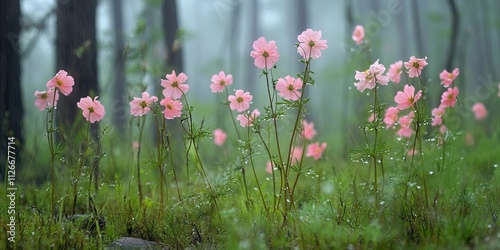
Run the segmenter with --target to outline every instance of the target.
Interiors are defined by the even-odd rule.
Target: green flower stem
[[[202,175],[206,184],[210,191],[212,198],[212,199],[217,210],[219,210],[217,202],[217,196],[215,191],[209,180],[204,167],[199,153],[196,138],[197,140],[197,134],[195,137],[194,132],[194,126],[192,116],[192,112],[191,107],[190,107],[186,96],[183,92],[183,97],[186,104],[187,109],[188,113],[188,129],[187,129],[183,126],[184,129],[188,135],[190,140],[190,144],[186,153],[188,154],[191,148],[191,146],[194,150],[197,162],[199,164],[199,168]]]
[[[240,150],[239,149],[241,157],[240,162],[240,168],[242,175],[243,183],[245,191],[246,201],[250,201],[249,195],[246,178],[246,175],[244,167],[244,162],[243,158],[244,158],[243,152]],[[236,132],[238,140],[238,144],[241,140],[241,138],[235,119],[233,118],[233,114],[231,109],[229,105],[225,105],[227,106],[230,117],[230,119]],[[225,87],[226,100],[228,100],[229,93],[228,92],[227,87]]]
[[[253,159],[253,154],[252,150],[251,141],[250,126],[248,126],[247,133],[247,143],[249,147],[249,154],[251,165],[256,183],[257,187],[263,203],[265,211],[267,212],[268,210],[268,208],[261,189],[261,185],[260,184],[256,173],[254,164]]]
[[[265,76],[266,80],[267,91],[271,114],[273,122],[274,130],[274,135],[276,142],[277,152],[279,163],[278,168],[280,172],[280,190],[277,203],[274,205],[278,205],[280,203],[284,189],[285,181],[285,176],[286,167],[284,166],[284,162],[282,157],[278,131],[277,120],[277,116],[275,108],[273,99],[271,95],[271,90],[269,78],[269,71],[267,68],[267,57],[265,64],[266,66],[263,72]],[[275,181],[273,172],[273,182]],[[274,182],[272,187],[275,187]],[[273,88],[273,94],[274,92],[274,86]]]
[[[378,128],[377,121],[378,119],[377,112],[379,109],[379,104],[377,92],[377,83],[374,89],[374,104],[373,113],[375,126],[374,131],[374,142],[373,147],[372,154],[374,169],[374,186],[375,206],[378,210],[379,206],[378,186],[377,173],[377,159],[378,151],[377,153],[378,133]]]
[[[157,161],[156,163],[159,170],[160,178],[160,217],[163,213],[164,205],[164,191],[163,184],[164,184],[163,177],[164,179],[163,172],[163,150],[164,140],[165,124],[165,120],[162,116],[162,124],[160,125],[157,114],[155,111],[154,116],[158,131],[157,144]]]
[[[298,102],[298,108],[296,117],[290,140],[288,151],[288,157],[285,170],[285,188],[284,186],[285,196],[287,191],[290,201],[290,208],[294,206],[294,202],[292,190],[291,191],[289,180],[289,176],[290,166],[292,158],[292,153],[293,147],[295,143],[296,136],[299,126],[304,105],[304,97],[305,89],[306,85],[309,80],[310,69],[310,65],[311,57],[304,63],[306,64],[302,81],[303,81],[302,88],[302,93]],[[285,201],[285,214],[287,211],[287,206]]]
[[[183,200],[182,199],[177,177],[173,157],[173,153],[172,151],[173,149],[170,142],[170,135],[167,134],[166,138],[167,146],[169,151],[169,155],[170,161],[172,167],[173,175],[176,186],[178,197],[179,201]]]
[[[55,159],[54,138],[53,133],[55,132],[53,125],[55,109],[55,105],[54,104],[58,89],[56,87],[54,90],[54,94],[51,107],[50,107],[46,117],[49,120],[46,122],[47,126],[47,136],[51,158],[51,208],[52,214],[51,218],[55,218]]]
[[[271,152],[269,147],[262,136],[260,129],[257,133],[262,143],[263,144],[268,155],[268,157],[271,163],[272,169],[273,188],[273,207],[276,209],[277,202],[276,197],[276,184],[275,179],[276,179],[274,171],[274,163],[273,161]]]
[[[142,139],[144,127],[145,125],[146,118],[145,115],[142,119],[142,122],[140,127],[139,138],[139,142],[138,140],[139,145],[137,151],[137,162],[136,166],[137,172],[138,185],[139,199],[139,205],[140,209],[142,207],[143,195],[141,180],[140,165],[140,159],[142,144]]]

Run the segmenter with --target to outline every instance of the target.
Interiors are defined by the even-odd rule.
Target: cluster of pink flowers
[[[327,145],[328,144],[324,143],[314,142],[316,143],[312,143],[307,146],[306,157],[311,157],[317,160],[321,157]],[[314,123],[312,122],[308,122],[305,120],[302,121],[302,125],[301,136],[306,140],[311,141],[317,133],[317,132],[314,127]]]
[[[442,133],[446,132],[446,128],[443,123],[443,118],[446,112],[446,108],[453,108],[456,104],[459,91],[458,87],[452,87],[454,81],[458,76],[460,71],[456,67],[451,73],[445,70],[442,71],[439,75],[442,84],[446,89],[441,96],[440,105],[432,110],[432,126],[441,126],[440,132]]]
[[[34,95],[36,98],[35,102],[35,106],[41,111],[42,111],[48,108],[53,108],[57,107],[57,102],[59,99],[59,92],[66,96],[70,95],[73,90],[73,87],[75,83],[73,77],[69,76],[67,72],[63,70],[59,70],[57,74],[51,79],[46,83],[47,90],[39,92],[40,91],[35,91]],[[97,96],[93,99],[90,97],[82,97],[76,106],[82,110],[82,114],[86,120],[92,123],[99,121],[103,118],[105,114],[105,110],[103,105],[97,100]]]
[[[180,100],[179,100],[183,95],[187,93],[189,89],[189,85],[185,83],[189,78],[183,73],[178,74],[173,70],[171,74],[166,74],[166,79],[161,79],[161,84],[164,88],[162,92],[165,97],[160,101],[160,105],[164,106],[163,114],[165,119],[173,119],[182,115],[182,110],[183,106]],[[148,113],[151,109],[151,104],[158,102],[158,98],[155,96],[150,96],[150,94],[146,92],[142,92],[141,97],[135,97],[130,103],[130,111],[131,115],[136,116],[142,116]]]

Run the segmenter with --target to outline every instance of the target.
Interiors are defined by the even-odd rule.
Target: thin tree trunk
[[[249,30],[250,34],[250,40],[249,44],[251,45],[254,41],[258,39],[259,25],[259,0],[250,1],[251,5],[250,22],[249,24],[250,26]],[[255,86],[256,77],[255,72],[255,68],[252,60],[248,60],[245,69],[245,77],[243,80],[244,87],[243,87],[245,91],[248,91],[253,94],[256,90],[254,86]]]
[[[57,21],[56,50],[56,64],[57,68],[56,72],[60,69],[66,70],[74,79],[75,83],[72,93],[68,96],[61,95],[59,100],[56,114],[57,126],[60,134],[68,137],[61,138],[64,143],[72,143],[71,139],[77,134],[84,129],[87,122],[82,115],[76,104],[82,97],[98,95],[97,49],[96,42],[96,14],[97,0],[88,0],[84,1],[76,0],[67,0],[65,1],[57,1]],[[95,142],[99,145],[98,136],[99,127],[98,123],[94,123],[91,127],[92,135]],[[95,173],[95,185],[98,186],[98,170],[96,166]]]
[[[446,69],[451,71],[452,69],[455,56],[458,39],[458,35],[460,24],[460,20],[458,12],[455,1],[453,0],[448,0],[448,5],[449,5],[452,16],[452,33],[450,39],[450,44],[449,44],[447,60],[446,65]]]
[[[123,13],[122,0],[113,0],[113,13],[114,39],[115,46],[114,49],[115,62],[114,60],[115,71],[115,75],[113,87],[113,101],[112,103],[113,109],[111,114],[113,122],[119,133],[123,133],[127,123],[128,113],[128,105],[126,93],[125,61],[124,53],[123,53],[125,45],[124,46],[123,23]]]
[[[21,28],[20,23],[21,14],[19,0],[2,0],[0,4],[0,94],[1,98],[0,103],[0,123],[2,134],[1,133],[0,160],[0,176],[4,177],[8,148],[8,137],[15,137],[15,154],[18,155],[23,146],[22,121],[23,111],[20,74],[21,76],[20,53],[20,48],[18,39]],[[20,165],[20,157],[16,157],[16,166]]]

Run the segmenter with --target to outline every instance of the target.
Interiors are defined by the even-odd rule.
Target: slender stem
[[[288,193],[290,197],[290,202],[291,202],[290,206],[293,206],[293,199],[292,190],[290,189],[289,178],[290,165],[292,158],[293,151],[293,147],[295,143],[296,136],[301,118],[302,113],[304,104],[305,89],[306,85],[309,80],[310,66],[311,56],[309,59],[304,63],[306,64],[303,77],[302,89],[302,93],[299,100],[298,104],[298,108],[296,117],[290,140],[289,147],[288,156],[285,173],[285,192],[289,192]],[[285,211],[286,214],[286,208]],[[286,201],[285,204],[286,206]]]
[[[139,198],[139,207],[142,207],[143,196],[141,179],[140,166],[140,159],[142,144],[142,139],[144,127],[145,125],[146,118],[145,115],[142,119],[142,123],[141,123],[139,135],[139,139],[138,143],[139,143],[137,151],[137,162],[136,166],[137,170],[138,186]]]
[[[378,154],[377,150],[378,136],[378,131],[377,118],[378,120],[377,112],[379,108],[379,106],[377,94],[377,84],[374,89],[374,100],[373,115],[375,127],[374,130],[374,142],[373,147],[372,154],[374,169],[374,190],[376,207],[378,210],[379,204],[378,190],[377,169],[377,158]]]
[[[304,141],[302,153],[299,163],[299,169],[295,179],[294,182],[291,193],[292,200],[293,199],[297,184],[300,176],[302,172],[303,162],[304,157],[305,153],[305,150],[307,146],[307,142],[305,141]],[[294,205],[293,203],[292,205]]]
[[[238,140],[242,140],[241,139],[237,125],[235,121],[235,119],[233,119],[232,112],[232,111],[229,105],[226,105],[228,109],[229,114],[236,133],[238,138]],[[226,99],[224,100],[228,100],[229,94],[226,86],[225,89]]]
[[[165,128],[165,120],[162,116],[162,124],[160,125],[158,118],[158,116],[155,109],[154,115],[157,129],[158,129],[157,142],[157,160],[156,164],[159,170],[160,178],[160,216],[163,212],[164,199],[163,186],[163,169],[162,162],[163,158],[162,147],[164,143],[164,138],[163,140]]]
[[[198,164],[205,182],[209,189],[211,193],[215,206],[218,210],[217,198],[216,193],[212,185],[211,185],[205,170],[199,153],[196,138],[197,140],[197,134],[195,137],[194,130],[194,126],[192,116],[192,111],[190,106],[189,105],[188,100],[185,94],[186,93],[183,93],[183,97],[185,101],[188,113],[188,125],[189,129],[186,132],[188,133],[190,141],[192,142],[192,146],[193,146],[196,158]],[[191,147],[190,145],[189,150]]]
[[[176,187],[179,201],[181,201],[182,200],[181,195],[177,178],[176,171],[173,159],[173,154],[172,149],[173,149],[170,142],[170,136],[167,134],[166,140],[169,151],[170,160],[172,167],[174,180],[176,184]]]
[[[47,123],[48,126],[47,131],[47,135],[49,147],[49,149],[51,156],[51,206],[52,214],[51,218],[55,218],[55,158],[54,139],[53,135],[54,131],[53,125],[55,109],[55,101],[58,89],[59,88],[55,88],[53,97],[52,104],[49,108],[49,110],[47,116],[48,118],[50,112],[50,117]]]
[[[276,111],[274,105],[274,99],[271,95],[271,88],[269,80],[269,71],[267,67],[267,58],[265,58],[265,66],[264,73],[266,80],[267,91],[271,114],[273,122],[274,131],[274,135],[276,142],[277,152],[279,163],[278,169],[280,172],[280,192],[279,192],[277,204],[281,202],[282,195],[284,192],[286,196],[285,186],[286,172],[288,165],[288,163],[285,167],[282,156],[279,138],[277,122],[277,116]],[[274,172],[273,170],[273,186],[274,184]],[[286,208],[286,197],[284,205]],[[275,92],[273,86],[273,93]],[[283,217],[286,218],[286,216]]]
[[[271,163],[273,183],[273,206],[275,210],[276,208],[276,186],[274,169],[274,165],[271,152],[267,144],[262,136],[262,135],[259,130],[257,133],[260,139],[265,148],[268,155],[269,159]]]
[[[268,211],[268,206],[267,208],[266,202],[263,195],[259,181],[256,173],[254,164],[253,160],[253,156],[251,143],[250,126],[248,126],[247,133],[247,143],[249,147],[249,155],[250,161],[254,176],[257,186],[258,190],[260,195],[266,212]]]
[[[244,167],[244,156],[242,150],[238,150],[240,151],[241,158],[240,159],[240,170],[242,174],[243,183],[245,191],[245,196],[247,201],[249,201],[250,200],[249,195],[246,178],[246,175]],[[238,140],[238,144],[241,140],[241,137],[235,120],[233,117],[232,111],[229,105],[225,105],[227,106],[230,117],[230,121],[231,120],[237,135]],[[227,100],[229,95],[228,92],[227,87],[225,87],[226,99]]]

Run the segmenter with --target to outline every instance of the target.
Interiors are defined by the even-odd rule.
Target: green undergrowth
[[[241,172],[230,163],[231,154],[227,154],[227,160],[212,159],[213,164],[208,167],[215,192],[209,193],[200,175],[194,169],[189,183],[179,182],[180,198],[170,169],[166,174],[165,207],[159,206],[159,180],[155,167],[143,167],[144,192],[145,196],[141,206],[138,198],[136,181],[133,175],[133,165],[123,152],[126,148],[117,149],[105,156],[101,163],[101,176],[99,186],[92,192],[90,201],[87,194],[88,183],[83,178],[76,205],[76,216],[72,214],[73,188],[61,174],[57,186],[57,214],[50,213],[50,184],[18,184],[16,207],[16,243],[9,245],[4,232],[1,237],[3,247],[23,249],[94,249],[107,246],[116,239],[126,236],[159,242],[175,249],[193,248],[198,249],[277,249],[284,248],[317,249],[420,249],[436,248],[457,249],[495,249],[500,247],[500,232],[498,222],[500,211],[500,156],[498,149],[499,135],[477,137],[473,145],[467,145],[464,134],[456,134],[447,139],[443,160],[443,147],[435,141],[425,141],[423,159],[414,159],[418,164],[411,166],[411,157],[399,152],[390,152],[383,158],[385,170],[378,169],[378,198],[374,193],[373,171],[368,164],[348,160],[326,159],[308,164],[298,185],[294,207],[285,221],[280,211],[273,209],[272,185],[271,176],[261,168],[258,174],[266,205],[262,201],[253,178],[249,178],[249,199],[245,198],[242,186]],[[6,232],[8,220],[6,199],[1,199],[1,223]],[[392,148],[403,147],[405,142],[394,140]],[[208,158],[213,152],[203,152],[203,157]],[[185,176],[185,170],[179,169],[178,176]],[[0,196],[6,197],[6,190],[2,189]],[[91,207],[95,208],[95,213],[89,213]],[[130,166],[128,170],[118,166]]]

